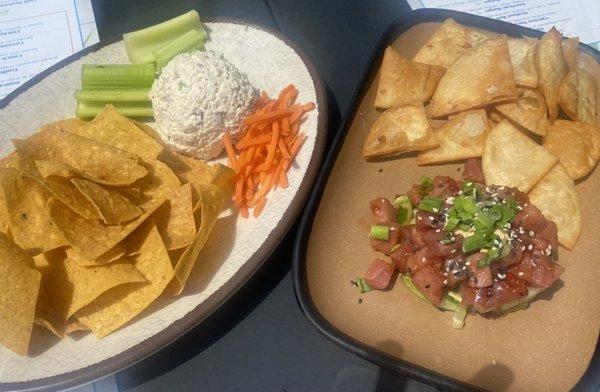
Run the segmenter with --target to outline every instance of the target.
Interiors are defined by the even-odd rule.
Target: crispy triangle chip
[[[500,36],[485,41],[474,49],[467,52],[461,57],[449,68],[441,79],[428,107],[430,116],[435,118],[442,117],[465,110],[484,107],[493,104],[516,99],[517,92],[511,64],[506,36]]]
[[[378,87],[375,102],[375,107],[384,109],[416,103],[424,103],[430,99],[441,77],[445,71],[442,67],[422,63],[414,62],[405,59],[392,47],[388,46],[385,51],[381,66]]]
[[[409,151],[419,151],[435,147],[439,144],[428,121],[425,111],[422,104],[415,104],[389,109],[383,113],[375,122],[366,138],[363,150],[363,155],[368,158],[372,157],[397,155]]]
[[[503,120],[489,132],[484,145],[482,160],[483,173],[487,185],[501,185],[515,187],[522,191],[527,192],[534,187],[541,178],[553,167],[557,160],[555,156],[526,136],[517,129],[507,120]]]
[[[568,70],[568,65],[563,56],[562,43],[562,35],[554,27],[543,35],[538,44],[535,61],[539,79],[539,87],[543,94],[546,100],[548,108],[548,115],[551,123],[555,121],[558,115],[558,94],[560,85]]]
[[[564,167],[558,162],[538,183],[530,192],[528,195],[532,204],[539,208],[546,218],[551,219],[557,226],[559,243],[568,249],[572,249],[575,245],[581,232],[582,226],[582,216],[579,198],[575,185]]]
[[[508,38],[508,45],[512,67],[516,84],[522,86],[533,88],[536,88],[538,83],[538,78],[537,71],[535,67],[535,57],[538,41],[536,38],[524,37],[522,38]]]
[[[507,118],[519,125],[536,134],[543,136],[546,134],[548,126],[547,109],[545,100],[543,96],[539,91],[532,89],[520,88],[518,92],[518,97],[517,101],[504,103],[496,105],[495,109]]]

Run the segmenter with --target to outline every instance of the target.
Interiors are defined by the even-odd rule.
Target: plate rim
[[[255,253],[247,260],[235,274],[204,301],[181,318],[151,337],[116,355],[82,368],[53,376],[26,381],[12,382],[0,382],[0,391],[54,391],[87,384],[127,368],[152,355],[178,339],[197,326],[231,298],[238,291],[244,286],[269,257],[283,239],[299,215],[320,169],[323,158],[327,136],[329,115],[328,108],[327,91],[322,78],[310,58],[298,44],[281,31],[242,19],[225,17],[203,17],[203,23],[227,23],[248,26],[273,35],[291,48],[299,57],[307,69],[315,88],[317,108],[318,108],[316,137],[313,151],[305,174],[297,192],[278,223]],[[99,42],[73,54],[48,68],[23,84],[0,100],[0,110],[4,108],[17,97],[54,72],[90,53],[122,40],[122,36],[116,36]],[[206,306],[206,310],[198,309],[201,305]]]
[[[300,221],[294,245],[292,265],[292,276],[296,300],[305,318],[327,339],[356,355],[371,362],[409,377],[448,391],[480,391],[480,388],[407,361],[392,356],[354,339],[337,328],[320,313],[311,298],[306,271],[307,249],[315,217],[328,180],[343,145],[353,119],[358,111],[361,100],[368,86],[365,84],[376,70],[375,65],[387,44],[411,27],[421,23],[434,22],[442,22],[448,18],[453,18],[459,23],[505,34],[509,32],[541,38],[543,32],[503,21],[447,9],[422,8],[404,13],[391,23],[375,44],[360,78],[360,82],[354,91],[351,102],[334,137],[333,142],[326,155],[320,172],[310,194]],[[586,370],[574,388],[578,389],[583,381],[589,377],[588,370],[593,372],[592,365],[600,356],[600,337]],[[592,56],[600,63],[600,52],[586,44],[580,42],[580,50]],[[595,377],[600,378],[600,373]]]

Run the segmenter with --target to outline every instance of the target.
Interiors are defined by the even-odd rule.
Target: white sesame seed
[[[549,244],[547,249],[551,251],[552,250],[552,246],[550,245]]]
[[[531,244],[529,244],[527,248],[528,250],[532,250],[533,249],[533,245]]]
[[[431,216],[429,216],[428,219],[433,222],[435,218]]]
[[[518,275],[518,276],[522,276],[525,274],[523,272],[519,272]]]
[[[417,217],[418,220],[422,220],[422,217],[420,216]]]
[[[517,210],[521,211],[524,209],[520,206],[517,206]]]
[[[445,272],[444,271],[443,276],[448,276],[448,274],[449,273]]]
[[[529,234],[530,236],[534,236],[535,234],[535,232],[531,230],[530,229]]]
[[[447,280],[444,280],[443,283],[445,285],[448,283]]]
[[[397,229],[394,227],[390,227],[390,231],[394,231]]]
[[[451,252],[451,253],[455,253],[456,251],[456,249],[452,249]]]
[[[503,190],[506,188],[504,186],[500,186],[499,188],[498,186],[498,190]]]
[[[441,229],[436,229],[435,232],[437,233],[441,232]]]
[[[523,252],[525,250],[525,246],[522,246],[521,249]]]
[[[424,257],[422,257],[422,262],[426,262],[426,258]]]
[[[530,204],[526,203],[525,202],[524,207],[526,207]]]
[[[434,211],[432,212],[436,212],[436,213],[440,211],[438,210],[440,209],[436,208],[431,209]]]
[[[466,266],[470,266],[470,262],[468,261],[466,262],[465,263]]]

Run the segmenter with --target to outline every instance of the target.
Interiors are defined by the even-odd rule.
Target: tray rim
[[[307,69],[314,85],[318,110],[316,139],[312,155],[298,191],[279,222],[266,240],[259,248],[242,266],[236,274],[201,304],[163,330],[144,341],[114,356],[83,368],[53,376],[28,381],[12,382],[0,382],[0,391],[57,391],[90,383],[123,370],[147,358],[180,338],[192,329],[200,325],[203,321],[224,304],[244,286],[267,260],[284,238],[300,214],[321,167],[325,151],[329,119],[327,92],[323,79],[311,59],[297,43],[280,30],[237,18],[223,17],[204,17],[203,23],[228,23],[248,26],[271,34],[290,47],[300,58]],[[39,73],[0,100],[0,109],[4,109],[9,103],[21,94],[37,84],[47,76],[78,59],[111,44],[121,41],[123,36],[116,36],[101,41],[71,55]],[[206,310],[199,309],[201,305],[207,305]]]
[[[316,214],[328,180],[343,145],[350,126],[359,108],[361,100],[368,87],[366,83],[377,69],[375,67],[386,45],[410,28],[420,23],[441,22],[451,17],[461,24],[506,34],[510,29],[517,34],[540,38],[544,32],[503,21],[447,9],[422,8],[410,11],[401,15],[391,23],[378,40],[370,54],[368,63],[361,75],[359,85],[355,88],[352,98],[323,162],[322,168],[307,201],[304,212],[301,217],[298,232],[294,243],[292,271],[294,290],[297,302],[305,318],[324,336],[335,344],[368,361],[444,390],[455,391],[478,391],[482,389],[412,363],[392,356],[356,340],[338,329],[319,312],[311,298],[306,271],[307,248]],[[573,389],[578,391],[588,390],[584,384],[589,384],[589,390],[600,385],[600,377],[599,366],[593,366],[595,362],[600,362],[600,336],[587,369]],[[580,43],[579,49],[593,57],[600,63],[600,52],[587,44]]]

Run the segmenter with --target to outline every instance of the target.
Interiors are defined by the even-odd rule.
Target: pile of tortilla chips
[[[13,141],[16,151],[0,161],[0,321],[0,343],[19,355],[27,355],[34,323],[43,326],[61,338],[75,331],[90,330],[100,339],[126,324],[162,295],[173,296],[182,293],[189,275],[231,192],[229,181],[233,171],[222,165],[210,165],[178,154],[165,148],[155,137],[152,129],[123,117],[110,105],[91,122],[69,119],[43,126],[30,138]]]
[[[374,123],[365,139],[363,154],[365,158],[389,157],[417,150],[419,165],[440,164],[481,157],[486,184],[513,186],[529,194],[530,199],[546,216],[557,224],[560,243],[568,249],[573,248],[581,231],[581,211],[574,181],[585,177],[594,169],[600,159],[600,131],[598,111],[598,96],[600,65],[588,55],[580,54],[578,38],[565,39],[554,27],[539,39],[528,37],[509,37],[465,27],[448,18],[433,34],[412,60],[405,58],[393,47],[386,48],[382,59],[374,107],[384,110]],[[434,118],[437,129],[430,124]]]

